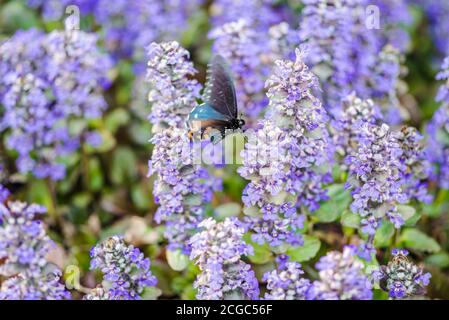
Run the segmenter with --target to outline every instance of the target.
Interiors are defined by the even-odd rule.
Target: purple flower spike
[[[34,204],[30,205],[17,201],[4,204],[0,203],[0,260],[5,260],[0,266],[0,274],[7,279],[0,286],[0,300],[39,300],[70,299],[70,294],[60,282],[61,272],[56,266],[47,261],[47,255],[53,249],[54,244],[48,236],[42,221],[35,218],[46,212],[45,208]]]
[[[403,153],[399,139],[398,141],[399,134],[393,131],[385,124],[379,126],[368,123],[363,123],[360,127],[357,149],[346,157],[346,163],[349,169],[349,177],[347,185],[352,189],[353,201],[351,205],[352,212],[359,214],[362,218],[362,231],[372,237],[379,226],[384,216],[394,223],[397,228],[403,224],[402,218],[397,211],[397,204],[407,202],[407,197],[402,188],[404,167],[400,160]]]
[[[112,236],[91,250],[91,269],[100,269],[104,276],[104,280],[108,283],[108,286],[98,287],[88,295],[83,298],[87,300],[137,300],[146,288],[152,286],[156,286],[157,280],[152,274],[150,270],[150,262],[148,258],[145,258],[138,248],[126,244],[122,237],[118,236]]]
[[[277,256],[278,268],[270,272],[265,273],[262,280],[267,282],[267,289],[269,290],[265,295],[265,299],[270,300],[305,300],[307,292],[310,287],[310,280],[303,278],[304,271],[301,268],[301,264],[294,262],[288,262],[289,257],[285,255]]]
[[[183,128],[188,114],[196,104],[196,99],[200,97],[200,93],[201,86],[197,81],[191,79],[197,72],[189,58],[189,52],[180,46],[178,42],[152,43],[147,50],[149,59],[146,78],[151,86],[148,96],[152,107],[149,117],[150,122],[157,126],[154,130],[159,130],[164,123],[169,126],[174,127]]]
[[[213,218],[209,218],[200,223],[200,227],[205,229],[191,237],[190,243],[192,250],[190,256],[200,268],[201,272],[194,283],[194,287],[198,289],[197,298],[203,300],[249,299],[254,300],[259,299],[259,293],[258,282],[250,266],[241,260],[241,256],[252,254],[252,247],[248,246],[242,239],[245,229],[239,221],[235,218],[227,218],[224,222],[217,223]]]
[[[313,282],[307,293],[307,299],[312,300],[372,300],[372,286],[370,280],[363,272],[364,265],[356,257],[356,247],[348,246],[344,248],[342,253],[335,251],[330,252],[324,257],[320,259],[316,266],[319,271],[320,279]]]
[[[250,181],[244,191],[242,199],[245,205],[245,211],[250,228],[254,232],[253,240],[259,243],[266,242],[273,246],[280,246],[283,242],[301,246],[303,240],[299,230],[303,228],[303,216],[298,208],[306,208],[313,211],[317,209],[321,200],[327,199],[326,191],[323,186],[331,181],[326,169],[332,156],[326,127],[327,115],[319,100],[312,94],[318,85],[317,79],[303,62],[303,53],[296,50],[296,61],[278,60],[273,75],[266,81],[270,101],[267,112],[267,118],[261,122],[256,130],[248,134],[248,141],[242,154],[243,167],[239,168],[240,175]]]
[[[148,64],[147,79],[151,85],[149,100],[153,103],[149,119],[154,124],[153,129],[155,133],[151,140],[154,145],[152,157],[149,163],[149,176],[157,174],[153,191],[155,201],[159,206],[154,219],[159,223],[165,222],[167,226],[165,236],[169,242],[168,248],[172,250],[179,249],[188,254],[191,250],[187,240],[198,230],[198,225],[204,218],[204,211],[203,204],[211,201],[213,192],[220,189],[220,180],[209,175],[208,171],[194,161],[193,152],[195,143],[191,143],[184,125],[188,114],[196,104],[201,87],[196,80],[189,79],[197,72],[189,60],[189,53],[176,42],[167,42],[162,44],[152,43],[148,49],[149,60]]]
[[[393,259],[388,264],[381,267],[373,273],[373,279],[379,282],[381,289],[389,293],[389,297],[392,299],[400,299],[424,295],[426,291],[425,287],[430,283],[431,274],[424,272],[423,268],[417,266],[407,259],[408,251],[404,249],[392,249]]]

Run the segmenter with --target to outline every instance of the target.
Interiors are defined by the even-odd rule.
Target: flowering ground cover
[[[8,0],[0,1],[0,300],[84,299],[89,300],[184,299],[215,300],[354,300],[449,299],[449,2],[410,0],[185,0],[104,1],[100,0]]]

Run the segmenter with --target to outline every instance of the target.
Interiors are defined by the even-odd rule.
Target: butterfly
[[[225,59],[219,55],[215,55],[212,59],[209,65],[205,91],[204,92],[204,103],[195,107],[189,114],[187,122],[189,129],[189,138],[192,138],[195,133],[199,131],[202,139],[207,131],[218,131],[219,135],[211,135],[211,142],[219,142],[219,138],[224,139],[227,132],[241,129],[246,122],[238,116],[237,102],[234,84]]]

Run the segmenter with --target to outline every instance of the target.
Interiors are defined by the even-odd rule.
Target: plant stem
[[[86,148],[84,142],[82,142],[81,147],[81,153],[82,177],[84,188],[87,190],[89,190],[89,183],[90,179],[89,174],[89,157],[86,151]]]
[[[49,215],[53,221],[53,222],[57,222],[59,219],[59,215],[57,209],[57,199],[55,190],[55,186],[53,181],[47,178],[45,181],[46,181],[46,185],[48,193],[50,197],[50,201],[48,211]]]
[[[389,249],[390,252],[397,247],[399,237],[400,229],[396,229],[395,227],[394,232],[391,244]]]

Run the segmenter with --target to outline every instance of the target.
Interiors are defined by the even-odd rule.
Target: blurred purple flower
[[[289,11],[287,6],[280,4],[275,0],[215,0],[211,6],[212,24],[215,28],[231,22],[234,22],[242,18],[249,22],[257,31],[265,32],[272,26],[281,22],[289,18]]]
[[[440,52],[443,57],[447,56],[449,53],[449,4],[447,1],[431,0],[406,0],[412,4],[419,5],[424,11],[426,15],[429,22],[430,33],[437,48]]]
[[[58,20],[64,18],[66,6],[73,5],[77,6],[82,16],[93,15],[95,21],[102,29],[101,34],[105,42],[105,46],[115,59],[125,59],[132,58],[137,64],[135,70],[139,74],[145,71],[144,61],[145,57],[144,49],[153,41],[178,39],[187,27],[188,20],[203,4],[205,0],[145,0],[135,1],[117,0],[113,1],[103,0],[28,0],[28,6],[41,9],[45,20]]]
[[[6,278],[0,288],[0,300],[19,300],[70,299],[70,294],[60,282],[61,273],[59,269],[48,261],[46,257],[54,245],[46,233],[42,220],[37,220],[36,217],[46,212],[45,208],[34,204],[30,205],[16,201],[5,204],[0,203],[0,260],[5,260],[0,267],[0,274]]]
[[[403,184],[402,188],[409,199],[415,199],[418,201],[429,204],[433,201],[433,196],[428,193],[428,182],[432,175],[432,168],[422,141],[423,137],[421,135],[415,128],[403,126],[398,137],[401,148],[403,151],[402,155],[400,159],[404,167],[402,171]]]
[[[65,166],[57,161],[59,157],[72,152],[78,148],[81,136],[70,134],[68,128],[71,119],[88,119],[100,117],[107,106],[102,94],[102,86],[108,83],[107,73],[111,65],[108,57],[99,52],[96,46],[97,40],[95,36],[80,31],[72,32],[55,31],[49,34],[44,34],[36,30],[32,29],[27,31],[19,31],[10,39],[0,45],[0,70],[4,76],[0,81],[0,101],[5,109],[0,122],[0,129],[8,131],[6,146],[18,152],[17,167],[21,173],[33,172],[36,177],[58,180],[65,176]]]
[[[441,72],[437,74],[437,79],[444,82],[440,87],[436,99],[441,105],[440,108],[436,111],[432,119],[427,126],[427,131],[428,137],[426,151],[429,161],[434,165],[432,178],[437,181],[440,187],[445,189],[449,189],[449,142],[448,144],[449,134],[448,130],[449,126],[449,56],[444,61]]]
[[[407,31],[407,27],[411,25],[413,21],[411,11],[408,6],[408,0],[367,0],[365,5],[376,5],[379,9],[380,17],[380,29],[376,31],[377,36],[382,37],[382,45],[390,44],[403,53],[409,49],[410,45],[410,36]]]
[[[0,155],[0,203],[2,203],[9,197],[10,193],[10,191],[2,184],[7,181],[7,173],[2,162],[3,162],[3,159],[1,153]],[[1,222],[1,218],[0,220]]]
[[[366,18],[366,10],[369,5],[377,4],[381,11],[381,19],[386,17],[384,13],[388,11],[384,24],[396,26],[399,22],[392,23],[393,18],[399,18],[387,10],[386,6],[392,5],[388,1],[380,0],[374,3],[367,0],[345,0],[339,1],[335,4],[326,0],[304,0],[305,6],[302,12],[299,34],[301,43],[308,53],[307,63],[319,77],[323,90],[322,94],[325,107],[333,115],[339,112],[341,107],[341,100],[354,91],[360,97],[364,99],[372,98],[391,99],[391,94],[395,93],[400,67],[397,60],[391,60],[391,55],[381,54],[388,43],[388,35],[391,28],[382,29],[368,28]],[[388,103],[385,111],[388,116],[391,107],[397,113],[395,105]],[[400,7],[405,7],[400,3],[395,3]]]
[[[187,22],[190,16],[197,11],[204,1],[202,0],[150,0],[136,1],[116,0],[112,2],[105,0],[99,0],[93,13],[96,20],[104,29],[106,45],[109,51],[114,53],[115,58],[128,58],[133,57],[135,61],[142,63],[145,58],[143,50],[153,41],[170,40],[174,40],[178,38],[187,27]],[[144,71],[143,66],[135,71]]]
[[[27,0],[27,5],[33,8],[41,9],[44,20],[56,20],[60,19],[65,15],[65,11],[68,6],[73,5],[77,6],[80,10],[81,14],[86,15],[92,13],[93,9],[97,6],[99,0]]]
[[[305,300],[307,292],[310,287],[310,280],[303,278],[304,272],[301,268],[301,264],[294,262],[288,262],[289,256],[281,255],[275,260],[278,264],[278,268],[264,274],[263,281],[267,281],[267,287],[268,291],[265,295],[265,299],[270,300]]]
[[[363,272],[364,267],[363,263],[356,258],[356,248],[352,246],[346,246],[341,253],[336,251],[332,251],[318,261],[316,267],[319,271],[319,280],[313,282],[307,293],[307,300],[372,300],[372,287],[371,282],[367,276]]]

